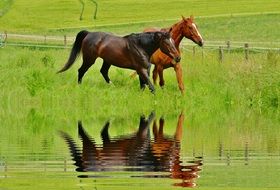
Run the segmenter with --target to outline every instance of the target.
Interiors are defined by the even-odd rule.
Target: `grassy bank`
[[[22,104],[31,107],[41,105],[41,106],[62,105],[66,106],[70,109],[74,105],[79,106],[80,103],[84,103],[85,108],[90,107],[101,107],[105,111],[126,104],[128,112],[130,108],[135,110],[144,111],[141,109],[162,108],[169,107],[173,109],[178,108],[199,107],[204,106],[212,109],[217,109],[235,106],[250,106],[259,109],[279,109],[279,54],[276,52],[271,52],[250,54],[249,60],[245,61],[242,53],[234,53],[226,54],[223,63],[219,63],[216,51],[205,50],[203,57],[199,51],[194,57],[191,52],[185,52],[183,55],[184,82],[186,87],[186,93],[183,97],[177,88],[177,84],[173,69],[165,70],[166,85],[164,89],[157,87],[155,97],[147,89],[143,92],[139,90],[138,78],[131,79],[129,76],[132,71],[111,67],[109,74],[114,85],[107,85],[99,71],[101,66],[101,60],[98,60],[86,74],[82,85],[77,86],[77,70],[80,66],[81,62],[77,61],[73,67],[68,71],[59,75],[54,73],[62,67],[69,54],[69,49],[53,50],[5,47],[1,49],[0,54],[1,55],[0,78],[2,111],[13,110]]]

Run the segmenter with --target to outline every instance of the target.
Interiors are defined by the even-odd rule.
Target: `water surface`
[[[0,189],[110,189],[114,188],[121,189],[167,189],[183,187],[187,188],[191,187],[215,189],[219,187],[224,188],[257,189],[271,188],[280,189],[280,183],[279,179],[280,167],[279,129],[276,124],[258,115],[252,115],[244,117],[236,118],[230,116],[212,121],[206,120],[198,122],[195,116],[184,112],[164,116],[158,115],[154,112],[144,115],[128,117],[113,117],[107,116],[89,119],[85,121],[79,120],[75,121],[64,118],[58,122],[38,119],[34,110],[21,122],[14,122],[14,126],[2,126],[1,130],[0,163]]]

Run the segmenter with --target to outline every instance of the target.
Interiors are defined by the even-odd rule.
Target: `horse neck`
[[[171,26],[172,30],[171,32],[172,34],[171,36],[174,41],[175,46],[178,50],[181,40],[182,42],[182,40],[184,36],[182,32],[182,26],[183,22],[181,21],[177,23],[176,22],[173,26],[172,24],[172,28]]]
[[[147,38],[140,38],[140,41],[139,42],[144,51],[149,55],[149,58],[159,47],[159,42],[157,42],[154,40],[154,36],[150,34],[147,33],[145,34],[150,36]]]

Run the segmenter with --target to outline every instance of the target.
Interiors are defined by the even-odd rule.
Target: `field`
[[[97,19],[93,21],[93,13],[94,7],[90,0],[85,1],[85,10],[83,16],[84,20],[80,21],[81,4],[77,1],[65,0],[66,1],[52,0],[51,2],[41,1],[34,2],[29,0],[17,0],[11,5],[11,10],[4,15],[1,19],[1,29],[13,32],[25,32],[29,33],[34,31],[42,33],[54,30],[58,31],[70,28],[76,29],[85,28],[94,28],[95,26],[116,24],[121,23],[127,24],[140,23],[155,21],[176,20],[182,15],[188,16],[192,14],[196,16],[212,16],[223,15],[246,14],[279,13],[280,7],[278,0],[269,0],[264,3],[262,0],[254,0],[253,6],[250,0],[234,1],[219,1],[215,0],[209,1],[204,0],[196,1],[191,0],[183,1],[171,1],[171,2],[155,0],[137,2],[139,1],[123,0],[117,3],[113,1],[98,1],[98,8]],[[6,0],[7,4],[11,1]]]
[[[101,59],[94,65],[85,76],[82,86],[77,85],[77,70],[82,62],[78,60],[68,72],[59,75],[55,72],[62,67],[69,55],[69,49],[55,49],[28,47],[12,47],[8,46],[0,49],[0,55],[1,63],[0,67],[1,107],[1,121],[7,124],[13,120],[12,114],[16,113],[16,117],[23,118],[31,110],[38,109],[51,115],[59,115],[63,118],[67,117],[74,121],[93,114],[100,118],[109,115],[113,117],[130,115],[132,110],[136,118],[142,113],[148,114],[151,110],[156,110],[159,115],[176,115],[183,110],[192,116],[194,112],[200,120],[212,118],[217,113],[225,114],[232,111],[242,114],[248,109],[260,114],[267,114],[272,123],[279,123],[279,92],[280,80],[279,51],[252,51],[247,62],[244,58],[243,50],[225,52],[224,63],[219,63],[217,50],[196,48],[197,52],[193,55],[190,47],[184,48],[182,61],[186,91],[184,96],[179,92],[173,69],[165,70],[166,86],[162,89],[156,85],[156,95],[152,95],[148,90],[140,91],[137,78],[130,78],[131,71],[112,67],[109,73],[114,85],[107,85],[99,72],[101,65]],[[17,33],[40,34],[48,33],[53,35],[66,34],[75,35],[77,31],[92,24],[91,29],[105,30],[119,33],[140,32],[143,27],[155,25],[162,26],[168,26],[180,18],[181,14],[193,14],[198,17],[197,22],[206,41],[216,40],[253,41],[263,43],[278,43],[280,24],[274,20],[279,20],[280,16],[277,12],[280,4],[272,0],[268,1],[264,4],[260,1],[254,1],[254,7],[247,1],[202,1],[196,2],[186,1],[193,6],[180,6],[184,1],[174,1],[172,4],[153,0],[146,3],[138,3],[131,1],[122,1],[115,5],[113,1],[100,2],[97,20],[92,20],[87,0],[83,21],[78,20],[79,11],[77,2],[71,1],[33,2],[19,1],[5,1],[0,4],[2,8],[9,7],[9,11],[0,18],[0,30],[5,30]],[[176,7],[176,10],[164,11],[162,10],[170,5]],[[126,5],[132,9],[126,12]],[[151,6],[156,3],[159,7]],[[146,15],[140,14],[145,10]]]
[[[82,21],[80,19],[81,5],[79,1],[67,0],[38,1],[24,0],[2,0],[0,4],[0,33],[38,35],[61,36],[74,36],[82,29],[106,31],[121,35],[136,32],[141,32],[143,28],[152,26],[167,27],[181,19],[181,15],[188,16],[192,14],[205,41],[205,48],[195,47],[196,53],[192,52],[194,44],[185,39],[188,45],[182,47],[182,62],[185,90],[184,96],[180,93],[173,68],[164,71],[166,84],[164,88],[156,87],[156,94],[152,95],[146,87],[145,91],[140,91],[138,78],[130,78],[132,71],[111,67],[109,74],[113,84],[107,85],[99,71],[103,60],[99,59],[86,74],[81,85],[77,85],[77,71],[82,61],[78,59],[71,69],[61,74],[55,74],[64,64],[70,52],[69,48],[54,48],[14,46],[7,44],[0,47],[0,124],[1,128],[0,139],[0,177],[4,188],[12,186],[16,188],[22,184],[28,189],[28,184],[35,184],[32,177],[23,178],[24,172],[17,173],[15,169],[9,174],[19,177],[2,180],[1,175],[2,170],[1,160],[7,160],[16,167],[28,168],[35,173],[44,168],[42,164],[37,171],[28,158],[23,156],[25,166],[16,165],[17,155],[26,154],[26,150],[33,156],[31,161],[50,161],[64,159],[69,156],[68,150],[64,149],[64,142],[57,136],[57,131],[64,130],[76,137],[76,122],[81,119],[89,132],[101,143],[99,131],[108,118],[113,122],[112,135],[122,135],[132,131],[137,127],[140,114],[148,115],[151,111],[155,111],[158,118],[164,116],[167,122],[166,133],[173,134],[179,113],[184,113],[186,130],[182,144],[183,155],[191,156],[195,150],[198,155],[205,154],[206,168],[200,180],[201,186],[207,189],[217,189],[212,180],[215,175],[215,184],[223,184],[227,177],[215,164],[207,166],[207,159],[219,157],[218,150],[222,144],[225,150],[221,160],[226,162],[226,153],[230,153],[239,158],[232,150],[242,150],[238,154],[244,154],[245,143],[254,154],[265,153],[271,160],[268,165],[269,175],[261,174],[243,186],[238,184],[242,184],[244,169],[239,160],[232,160],[236,165],[228,174],[233,181],[237,178],[236,184],[229,184],[229,188],[239,189],[264,188],[263,184],[270,184],[265,187],[280,188],[277,179],[279,168],[279,138],[280,110],[279,106],[280,92],[280,53],[279,49],[280,25],[280,2],[276,0],[238,0],[234,1],[222,0],[188,0],[164,1],[156,0],[142,1],[122,0],[117,2],[112,0],[97,1],[98,5],[97,20],[93,19],[94,4],[89,0],[85,1],[85,8]],[[218,49],[206,45],[216,41],[223,42],[230,41],[251,44],[248,61],[244,57],[243,48],[224,49],[223,63],[219,61]],[[261,157],[255,157],[247,176],[252,176],[259,163],[269,162]],[[64,181],[69,184],[58,189],[75,189],[78,179],[74,183],[68,172],[68,178]],[[48,181],[56,178],[41,173],[41,188],[46,188]],[[53,184],[58,185],[65,174],[58,173],[59,178]],[[253,47],[265,47],[264,51]],[[48,153],[57,157],[47,157]],[[277,167],[271,164],[278,163]],[[104,189],[109,187],[103,184]],[[92,182],[85,180],[87,184]]]

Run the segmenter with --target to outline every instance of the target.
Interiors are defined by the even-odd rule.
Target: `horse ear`
[[[182,14],[182,18],[184,21],[188,21],[187,20]]]
[[[169,28],[168,33],[171,33],[173,28],[171,26],[170,29]]]
[[[170,30],[169,28],[168,32],[170,35],[171,37],[172,35],[172,29],[174,28],[170,27]]]
[[[191,21],[194,21],[194,17],[195,16],[191,15],[190,16]]]

